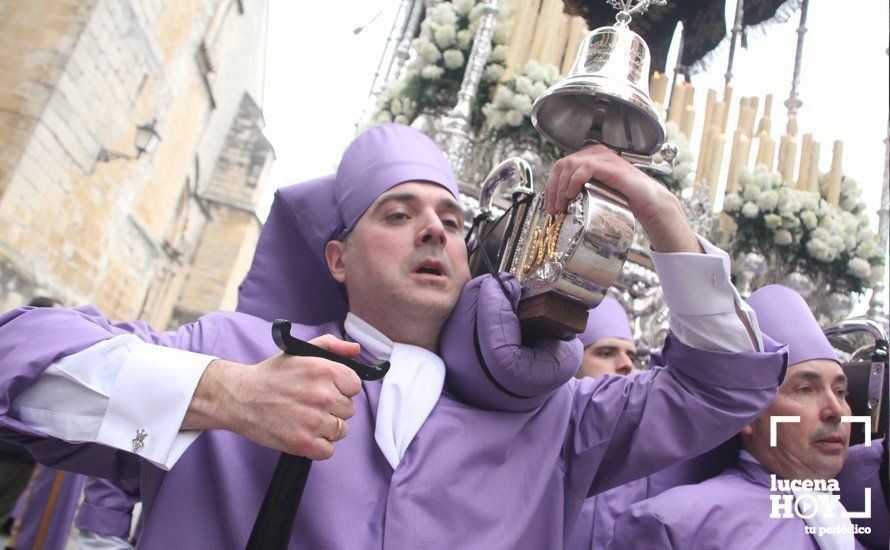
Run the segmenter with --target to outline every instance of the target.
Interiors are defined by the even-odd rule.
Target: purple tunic
[[[616,518],[625,511],[633,504],[647,498],[648,477],[628,483],[599,494],[587,499],[584,503],[576,525],[569,540],[567,550],[595,550],[605,548],[612,536]]]
[[[135,478],[130,480],[112,481],[100,478],[89,478],[85,484],[83,492],[84,496],[83,501],[78,509],[75,521],[76,529],[129,540],[134,506],[140,500],[139,491],[139,479]]]
[[[734,550],[769,548],[804,550],[820,550],[813,536],[805,532],[806,522],[799,517],[785,518],[771,518],[770,474],[763,466],[741,459],[736,466],[728,469],[718,476],[698,484],[677,487],[658,496],[635,504],[616,521],[613,538],[607,548],[617,550],[633,549]],[[856,548],[863,548],[857,541]]]
[[[85,479],[84,476],[44,466],[38,465],[27,487],[20,497],[17,503],[16,519],[8,546],[15,549],[64,550],[69,537]]]
[[[887,548],[890,544],[890,511],[887,504],[887,493],[890,489],[881,480],[881,471],[887,472],[887,440],[873,441],[871,446],[858,445],[851,447],[844,469],[836,476],[840,486],[841,501],[849,511],[861,511],[865,510],[864,488],[871,488],[871,517],[851,520],[856,524],[871,527],[871,533],[856,536],[861,543],[877,548]]]
[[[568,381],[533,411],[512,413],[480,410],[458,400],[446,389],[394,472],[373,441],[374,417],[381,383],[366,383],[356,399],[349,437],[338,443],[332,459],[314,464],[295,525],[291,548],[558,548],[565,544],[585,498],[708,450],[757,417],[772,399],[784,372],[785,355],[768,339],[766,353],[733,354],[695,350],[669,336],[664,353],[667,369],[656,369],[632,378],[616,377]],[[198,438],[169,472],[164,472],[133,455],[94,444],[74,445],[48,438],[7,415],[9,402],[55,358],[78,351],[113,335],[131,332],[150,342],[204,353],[252,364],[278,352],[270,337],[270,323],[244,314],[215,312],[173,333],[157,333],[140,323],[112,325],[91,308],[76,310],[15,310],[0,317],[0,435],[24,443],[39,460],[86,473],[125,478],[140,471],[145,520],[141,544],[148,548],[243,548],[279,455],[230,432],[207,431]],[[342,334],[336,325],[313,327],[294,326],[294,335],[307,339],[323,333]],[[34,338],[48,343],[40,346],[20,345]]]

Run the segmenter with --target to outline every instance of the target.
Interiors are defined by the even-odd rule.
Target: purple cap
[[[344,319],[348,310],[344,289],[330,275],[324,253],[326,243],[351,231],[369,206],[381,195],[396,185],[412,181],[423,181],[441,185],[459,200],[459,192],[447,158],[428,136],[406,125],[387,124],[374,127],[358,136],[345,151],[336,174],[281,188],[277,191],[269,216],[262,230],[248,275],[240,286],[237,310],[269,320],[283,318],[302,324],[317,324]]]
[[[616,299],[606,296],[596,308],[590,310],[585,331],[578,336],[585,348],[604,338],[616,338],[623,339],[633,342],[634,340],[628,321],[627,315],[622,305]]]
[[[754,292],[747,301],[756,313],[758,324],[762,332],[774,340],[788,345],[788,366],[814,359],[825,359],[838,361],[837,355],[803,298],[793,290],[785,286],[776,284],[763,287]]]

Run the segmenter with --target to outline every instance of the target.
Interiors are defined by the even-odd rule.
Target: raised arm
[[[213,314],[173,332],[160,333],[141,323],[112,324],[91,307],[75,310],[20,309],[0,317],[0,350],[7,351],[0,360],[0,385],[2,436],[24,443],[40,461],[88,474],[109,477],[136,476],[134,454],[162,468],[170,468],[202,429],[228,429],[270,447],[318,459],[328,458],[334,452],[330,441],[345,438],[348,428],[331,415],[347,420],[354,410],[350,399],[361,389],[357,376],[344,366],[323,359],[286,356],[276,353],[267,322],[241,314]],[[314,342],[344,356],[357,353],[359,346],[328,336]],[[217,350],[247,364],[214,360]]]

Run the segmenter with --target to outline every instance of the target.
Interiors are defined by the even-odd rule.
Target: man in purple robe
[[[784,374],[785,351],[769,339],[761,339],[756,320],[729,281],[728,257],[692,233],[675,197],[608,149],[594,146],[557,161],[547,187],[547,210],[560,212],[592,177],[623,193],[650,238],[672,317],[664,354],[667,367],[632,377],[573,380],[581,355],[578,341],[542,340],[524,347],[514,308],[519,292],[516,279],[487,276],[469,281],[456,183],[444,155],[427,137],[404,125],[382,125],[362,134],[347,148],[336,174],[279,190],[240,295],[237,313],[215,312],[173,332],[159,333],[140,323],[111,323],[90,306],[52,314],[24,308],[0,316],[0,435],[25,444],[39,460],[89,474],[121,478],[140,476],[145,522],[140,544],[147,548],[238,548],[244,545],[281,450],[323,461],[314,464],[294,526],[291,548],[557,548],[564,545],[585,498],[707,450],[745,426],[767,406]],[[351,370],[327,360],[281,355],[271,340],[269,321],[277,316],[297,321],[293,335],[360,360],[389,359],[393,367],[382,381],[361,383]]]
[[[607,296],[596,308],[590,310],[585,331],[577,336],[584,347],[581,366],[575,376],[579,378],[588,377],[594,378],[603,374],[614,374],[626,376],[636,371],[637,351],[624,307],[615,299]]]
[[[594,378],[603,375],[629,375],[635,372],[636,348],[625,310],[617,300],[608,296],[595,308],[590,310],[585,331],[578,336],[584,348],[581,366],[576,374],[577,378],[589,377]],[[568,550],[590,550],[604,548],[611,538],[615,519],[632,504],[647,498],[647,478],[641,478],[619,486],[586,499],[567,546]]]
[[[854,538],[856,518],[851,521],[838,497],[827,492],[840,489],[836,478],[843,468],[855,471],[863,466],[863,460],[847,460],[850,425],[842,419],[852,413],[845,399],[847,382],[834,351],[803,299],[791,289],[777,284],[758,289],[749,299],[764,333],[789,345],[789,369],[775,401],[762,416],[740,431],[741,448],[736,465],[702,483],[674,488],[658,496],[636,504],[618,518],[609,548],[676,549],[690,550],[717,548],[726,549],[775,548],[850,549],[862,547]],[[885,510],[874,506],[872,513],[883,514],[880,524],[890,523]],[[861,490],[865,484],[860,482],[855,489]],[[862,508],[848,512],[862,513]]]
[[[85,476],[44,466],[38,464],[24,492],[19,497],[14,514],[16,518],[7,547],[18,550],[64,550],[69,539],[78,503],[81,497]]]
[[[83,500],[77,510],[75,521],[78,547],[82,550],[124,550],[132,547],[130,542],[134,508],[140,500],[138,478],[116,481],[99,478],[89,478],[84,485]],[[138,541],[138,529],[136,538]]]

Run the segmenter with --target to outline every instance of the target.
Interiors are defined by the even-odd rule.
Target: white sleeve
[[[77,535],[77,546],[79,550],[130,550],[134,547],[126,540],[119,537],[99,534],[87,531],[78,530]]]
[[[39,378],[12,402],[10,412],[24,423],[53,437],[74,443],[94,442],[140,455],[163,469],[171,468],[200,431],[179,431],[191,400],[205,368],[215,357],[145,343],[134,335],[122,335],[103,341],[75,354],[63,358],[49,366]]]
[[[728,254],[699,236],[699,240],[706,253],[661,253],[650,251],[663,291],[665,300],[670,310],[669,325],[674,335],[689,346],[711,351],[742,352],[762,351],[763,346],[754,311],[745,303],[732,283],[730,277],[730,260]]]

